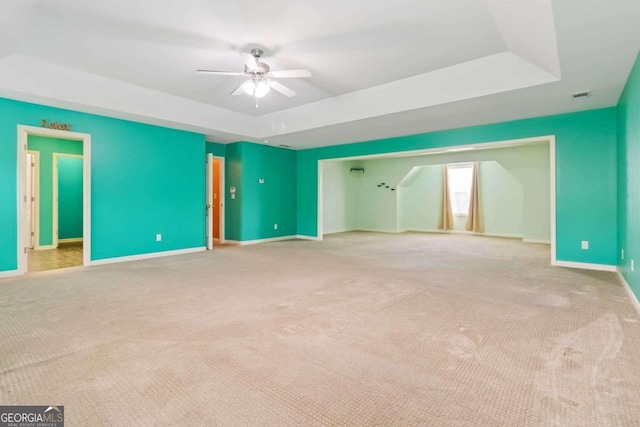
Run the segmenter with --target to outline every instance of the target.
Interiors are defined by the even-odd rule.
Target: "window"
[[[473,170],[473,164],[447,164],[448,172],[448,180],[449,194],[451,202],[452,214],[460,216],[467,216],[469,207]]]

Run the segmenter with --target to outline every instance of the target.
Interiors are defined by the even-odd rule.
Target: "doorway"
[[[462,152],[474,150],[548,144],[549,184],[548,198],[549,202],[549,211],[544,213],[549,215],[550,240],[546,241],[529,240],[530,243],[550,243],[551,265],[562,265],[563,261],[558,261],[556,257],[556,201],[555,184],[556,180],[555,161],[555,135],[530,138],[463,145],[453,147],[442,147],[401,152],[403,159],[415,156],[445,154],[458,151]],[[325,233],[325,204],[329,204],[327,211],[336,205],[336,192],[325,190],[324,185],[328,182],[335,186],[338,181],[332,166],[338,163],[343,163],[347,174],[359,169],[348,167],[346,161],[354,161],[400,157],[396,154],[385,153],[380,154],[318,160],[317,183],[317,239],[322,240]],[[386,212],[385,225],[391,222],[391,226],[378,228],[368,227],[351,227],[350,230],[395,232],[400,232],[406,229],[398,227],[397,212],[397,205],[388,203],[393,209]],[[336,230],[338,224],[348,222],[341,218],[331,218],[329,233]],[[377,188],[388,188],[378,182],[371,187],[375,188],[372,193],[377,197],[380,193],[376,193]],[[395,190],[384,195],[393,195],[393,200],[397,200]],[[374,218],[368,222],[377,225],[378,218]],[[325,172],[329,175],[326,181],[324,177]],[[440,232],[436,230],[427,230],[433,232]],[[339,189],[344,190],[339,185]]]
[[[89,265],[90,255],[90,135],[73,132],[18,125],[18,232],[23,238],[18,240],[18,274],[76,266]]]
[[[25,168],[26,172],[25,179],[25,196],[26,200],[25,205],[25,225],[24,244],[26,248],[33,250],[36,245],[37,228],[39,223],[39,151],[27,151]]]
[[[206,198],[206,219],[207,223],[206,232],[208,249],[213,249],[214,245],[219,245],[224,243],[225,239],[224,227],[225,221],[224,209],[225,201],[225,178],[224,180],[225,170],[224,157],[215,156],[208,154],[207,158],[206,189],[207,193]]]

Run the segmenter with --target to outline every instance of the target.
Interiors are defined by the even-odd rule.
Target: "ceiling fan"
[[[254,97],[256,101],[256,108],[259,108],[258,99],[263,97],[272,89],[288,97],[296,96],[296,92],[273,79],[280,78],[306,78],[311,77],[311,72],[305,69],[291,70],[271,71],[269,66],[265,63],[260,61],[263,51],[257,48],[253,48],[250,53],[241,52],[240,54],[244,62],[244,72],[231,72],[199,69],[198,72],[218,75],[247,77],[247,80],[231,93],[234,97],[244,93]]]

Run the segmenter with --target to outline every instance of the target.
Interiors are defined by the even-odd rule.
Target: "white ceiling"
[[[150,1],[4,0],[0,9],[0,95],[14,98],[200,132],[213,141],[227,142],[245,140],[303,148],[366,140],[615,105],[640,46],[640,3],[636,0],[420,0],[327,0],[320,2],[294,0],[232,1],[214,0]],[[196,74],[196,68],[243,71],[238,51],[246,51],[260,46],[271,69],[309,68],[313,78],[280,80],[299,93],[291,99],[272,92],[262,99],[258,110],[249,96],[230,97],[243,78]],[[593,97],[573,102],[570,93],[592,88]]]

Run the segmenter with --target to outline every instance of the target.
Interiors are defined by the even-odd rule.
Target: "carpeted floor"
[[[640,325],[638,315],[614,274],[549,267],[549,246],[524,244],[515,240],[452,235],[348,233],[328,237],[322,242],[291,241],[244,247],[222,247],[210,252],[126,263],[31,274],[25,277],[0,280],[0,404],[65,405],[66,426],[212,425],[216,426],[640,426]]]

